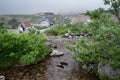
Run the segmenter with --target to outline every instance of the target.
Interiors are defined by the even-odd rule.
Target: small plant
[[[68,31],[69,30],[70,30],[74,33],[78,33],[82,32],[83,28],[84,30],[83,26],[86,26],[84,24],[80,23],[78,24],[72,24],[62,25],[56,26],[53,28],[52,28],[44,33],[48,34],[46,35],[63,35],[67,33]]]
[[[52,35],[57,36],[58,34],[58,33],[57,29],[53,29],[53,28],[45,32],[47,35]]]
[[[39,30],[47,28],[46,26],[34,26],[35,28]]]

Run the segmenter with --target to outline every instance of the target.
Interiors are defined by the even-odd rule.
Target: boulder
[[[70,34],[72,33],[71,30],[66,31]]]
[[[65,35],[64,33],[64,37],[68,37],[68,38],[74,35],[69,29]]]
[[[64,34],[65,37],[68,37],[69,35],[69,33]]]
[[[61,52],[57,50],[53,50],[51,54],[49,55],[52,56],[63,56],[64,54],[64,52]]]
[[[52,46],[52,43],[49,41],[48,40],[45,44],[50,47]]]
[[[5,76],[1,75],[0,76],[0,80],[5,80]]]
[[[48,40],[45,44],[51,48],[52,48],[56,49],[57,47],[58,46],[54,44],[54,45],[49,41]]]
[[[69,36],[68,38],[71,39],[74,37],[70,35]]]
[[[113,67],[109,64],[111,63],[104,64],[104,65],[101,63],[99,63],[98,66],[98,73],[100,77],[101,80],[118,80],[118,79],[120,76],[120,69],[113,69]]]

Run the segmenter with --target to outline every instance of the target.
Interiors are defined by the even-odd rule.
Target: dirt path
[[[64,52],[64,55],[59,57],[49,57],[49,56],[43,61],[37,64],[35,64],[21,68],[12,68],[2,71],[0,71],[0,75],[4,75],[6,78],[6,80],[99,80],[96,76],[92,74],[88,74],[83,70],[80,68],[79,63],[78,63],[72,58],[72,54],[74,54],[74,53],[65,48],[65,43],[74,44],[75,42],[75,40],[62,38],[58,37],[48,37],[49,41],[54,45],[57,45],[57,49],[56,50]],[[63,66],[65,67],[59,67],[58,64],[59,66],[61,62],[67,63]]]
[[[63,38],[57,37],[49,37],[49,39],[53,45],[57,45],[57,50],[65,53],[64,54],[64,55],[60,57],[50,57],[50,60],[48,62],[50,65],[49,64],[46,70],[47,73],[48,71],[47,76],[48,80],[98,80],[94,75],[88,74],[83,70],[81,69],[79,63],[74,60],[72,56],[73,53],[74,55],[74,53],[67,49],[66,50],[65,43],[71,44],[75,44],[76,40],[72,39]],[[64,68],[57,67],[57,65],[58,65],[62,62],[64,62],[68,64],[64,66]]]

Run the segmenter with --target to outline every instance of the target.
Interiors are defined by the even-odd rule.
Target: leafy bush
[[[6,31],[0,30],[0,68],[5,68],[15,64],[22,65],[28,65],[35,62],[35,61],[39,61],[45,58],[45,56],[49,54],[49,48],[44,44],[46,40],[46,38],[44,36],[36,34],[15,34],[7,33]]]
[[[48,35],[65,35],[63,34],[67,33],[68,30],[70,30],[74,33],[79,33],[85,28],[82,26],[86,26],[84,24],[80,23],[78,24],[70,24],[64,25],[54,26],[56,27],[52,28],[51,29],[46,31],[45,33]]]
[[[72,48],[74,48],[73,50],[77,53],[74,56],[77,61],[85,63],[90,62],[91,64],[91,62],[95,63],[104,62],[102,63],[110,62],[110,63],[114,68],[116,67],[120,67],[120,62],[119,64],[120,58],[120,44],[119,46],[120,42],[120,28],[119,28],[120,26],[112,21],[107,17],[100,17],[99,19],[95,19],[91,22],[89,23],[87,27],[85,27],[82,31],[86,30],[84,31],[88,32],[86,34],[90,35],[91,39],[84,38],[80,38],[75,46]]]
[[[58,35],[58,31],[55,27],[54,30],[52,27],[51,29],[46,31],[45,33],[48,35],[52,35],[57,36]]]
[[[70,30],[74,33],[76,33],[81,34],[79,33],[86,31],[83,29],[86,29],[87,25],[86,25],[82,23],[75,23],[77,24],[73,24],[69,27],[72,28]]]
[[[97,9],[93,11],[87,11],[86,15],[89,15],[91,19],[96,19],[101,17],[102,15],[101,14],[103,13],[104,9],[102,8],[98,8],[100,9]]]
[[[33,26],[39,30],[47,28],[46,26]]]

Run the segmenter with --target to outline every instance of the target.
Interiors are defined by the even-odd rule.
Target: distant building
[[[14,18],[8,22],[9,25],[13,25],[14,23],[18,23],[16,19]]]
[[[46,27],[53,26],[54,25],[54,21],[51,21],[51,22],[47,20],[43,20],[45,21],[42,21],[38,24],[34,24],[34,26],[42,26]]]
[[[91,21],[90,17],[88,16],[82,15],[78,15],[80,16],[73,16],[69,19],[71,19],[71,24],[76,23],[85,23],[85,24]]]
[[[23,31],[27,30],[32,27],[32,24],[29,22],[21,22],[18,27],[18,30],[23,32]]]
[[[48,21],[42,21],[41,23],[40,21],[40,26],[48,26],[46,27],[50,26],[50,23]]]
[[[48,13],[44,13],[44,18],[46,18],[48,20],[52,20],[54,17],[54,13],[46,12]]]
[[[9,25],[13,28],[15,29],[15,27],[16,29],[19,24],[18,21],[14,18],[8,22],[8,26]]]
[[[50,23],[49,24],[49,26],[51,26],[55,24],[54,19],[55,14],[51,12],[46,12],[45,14],[44,12],[43,18],[44,22]],[[43,22],[42,21],[42,23],[43,23]]]

